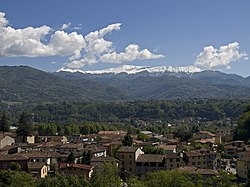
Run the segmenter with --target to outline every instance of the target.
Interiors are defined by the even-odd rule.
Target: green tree
[[[8,132],[10,127],[9,126],[9,121],[6,113],[4,112],[3,111],[2,116],[0,120],[0,132],[1,130],[4,134],[4,132]]]
[[[248,141],[246,140],[250,139],[250,111],[246,110],[246,112],[241,115],[239,119],[238,126],[235,131],[234,134],[234,139],[239,140]]]
[[[133,140],[130,134],[127,134],[124,138],[122,142],[123,146],[132,146],[133,142]]]
[[[92,159],[93,154],[91,150],[87,150],[89,151],[83,153],[82,164],[86,164],[89,165],[90,163],[91,157]]]
[[[23,172],[19,172],[8,170],[0,170],[0,186],[3,187],[35,187],[35,178],[33,178],[30,174]]]
[[[95,171],[92,177],[91,178],[90,183],[91,181],[91,187],[120,187],[121,185],[121,180],[118,174],[118,169],[116,166],[109,163],[105,163],[102,168]]]
[[[75,163],[75,156],[73,152],[72,152],[68,155],[67,159],[67,163]]]
[[[26,114],[23,112],[20,116],[19,121],[19,125],[17,131],[17,135],[20,136],[24,137],[27,136],[32,135],[33,129],[32,123],[28,121]]]

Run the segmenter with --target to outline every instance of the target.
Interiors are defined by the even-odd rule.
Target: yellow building
[[[121,161],[121,165],[123,172],[124,170],[124,175],[136,174],[136,161],[139,155],[144,153],[140,148],[136,147],[133,147],[123,146],[119,148],[117,152],[117,158]]]
[[[243,153],[238,153],[237,164],[237,173],[240,178],[245,179],[245,180],[249,178],[250,174],[250,152],[241,152]]]

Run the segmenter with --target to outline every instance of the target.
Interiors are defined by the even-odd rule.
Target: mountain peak
[[[98,70],[84,71],[77,69],[72,69],[62,68],[57,71],[58,72],[62,72],[60,71],[67,72],[75,73],[77,72],[85,74],[117,74],[124,73],[131,74],[135,74],[143,72],[146,72],[156,74],[160,73],[161,74],[166,72],[177,73],[186,73],[190,74],[203,71],[201,69],[194,66],[179,67],[165,66],[158,66],[154,67],[146,66],[141,66],[127,65],[123,65],[118,67],[105,69],[103,70]]]

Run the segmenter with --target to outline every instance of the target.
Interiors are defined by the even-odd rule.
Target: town
[[[162,134],[147,130],[147,122],[140,120],[136,120],[133,126],[129,125],[123,130],[100,130],[92,134],[88,128],[82,130],[83,134],[59,135],[44,135],[41,129],[32,127],[34,122],[24,113],[21,114],[18,128],[10,127],[6,113],[4,112],[1,118],[0,128],[2,132],[0,136],[0,170],[11,170],[21,172],[25,172],[36,178],[45,178],[51,176],[55,176],[58,174],[67,176],[72,175],[80,177],[83,176],[89,181],[95,173],[105,171],[106,164],[109,164],[116,169],[117,175],[122,183],[126,186],[131,177],[136,176],[142,178],[153,172],[166,171],[173,171],[186,173],[191,176],[200,176],[204,179],[218,177],[223,172],[233,177],[232,183],[246,184],[249,178],[250,156],[250,145],[244,140],[236,140],[233,138],[235,131],[238,127],[237,123],[229,118],[221,120],[214,133],[197,128],[193,128],[191,136],[185,137],[184,133],[179,135],[173,130],[179,127],[178,123],[198,123],[203,125],[212,123],[201,118],[195,119],[190,118],[180,121],[175,124],[166,124],[164,130],[169,129]],[[249,113],[247,110],[243,115]]]

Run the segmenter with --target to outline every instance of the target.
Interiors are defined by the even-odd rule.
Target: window
[[[129,171],[132,171],[131,167],[130,169],[129,167]]]
[[[124,158],[124,155],[121,155],[122,158]]]
[[[170,158],[170,162],[173,162],[173,158]]]
[[[131,161],[129,163],[131,166]]]
[[[178,158],[176,158],[176,162],[179,162],[181,160]]]
[[[130,156],[129,154],[129,158],[132,158],[131,154]]]
[[[155,167],[156,165],[156,163],[155,162],[151,162],[150,165],[150,166]]]
[[[195,162],[192,162],[192,165],[195,165]]]

